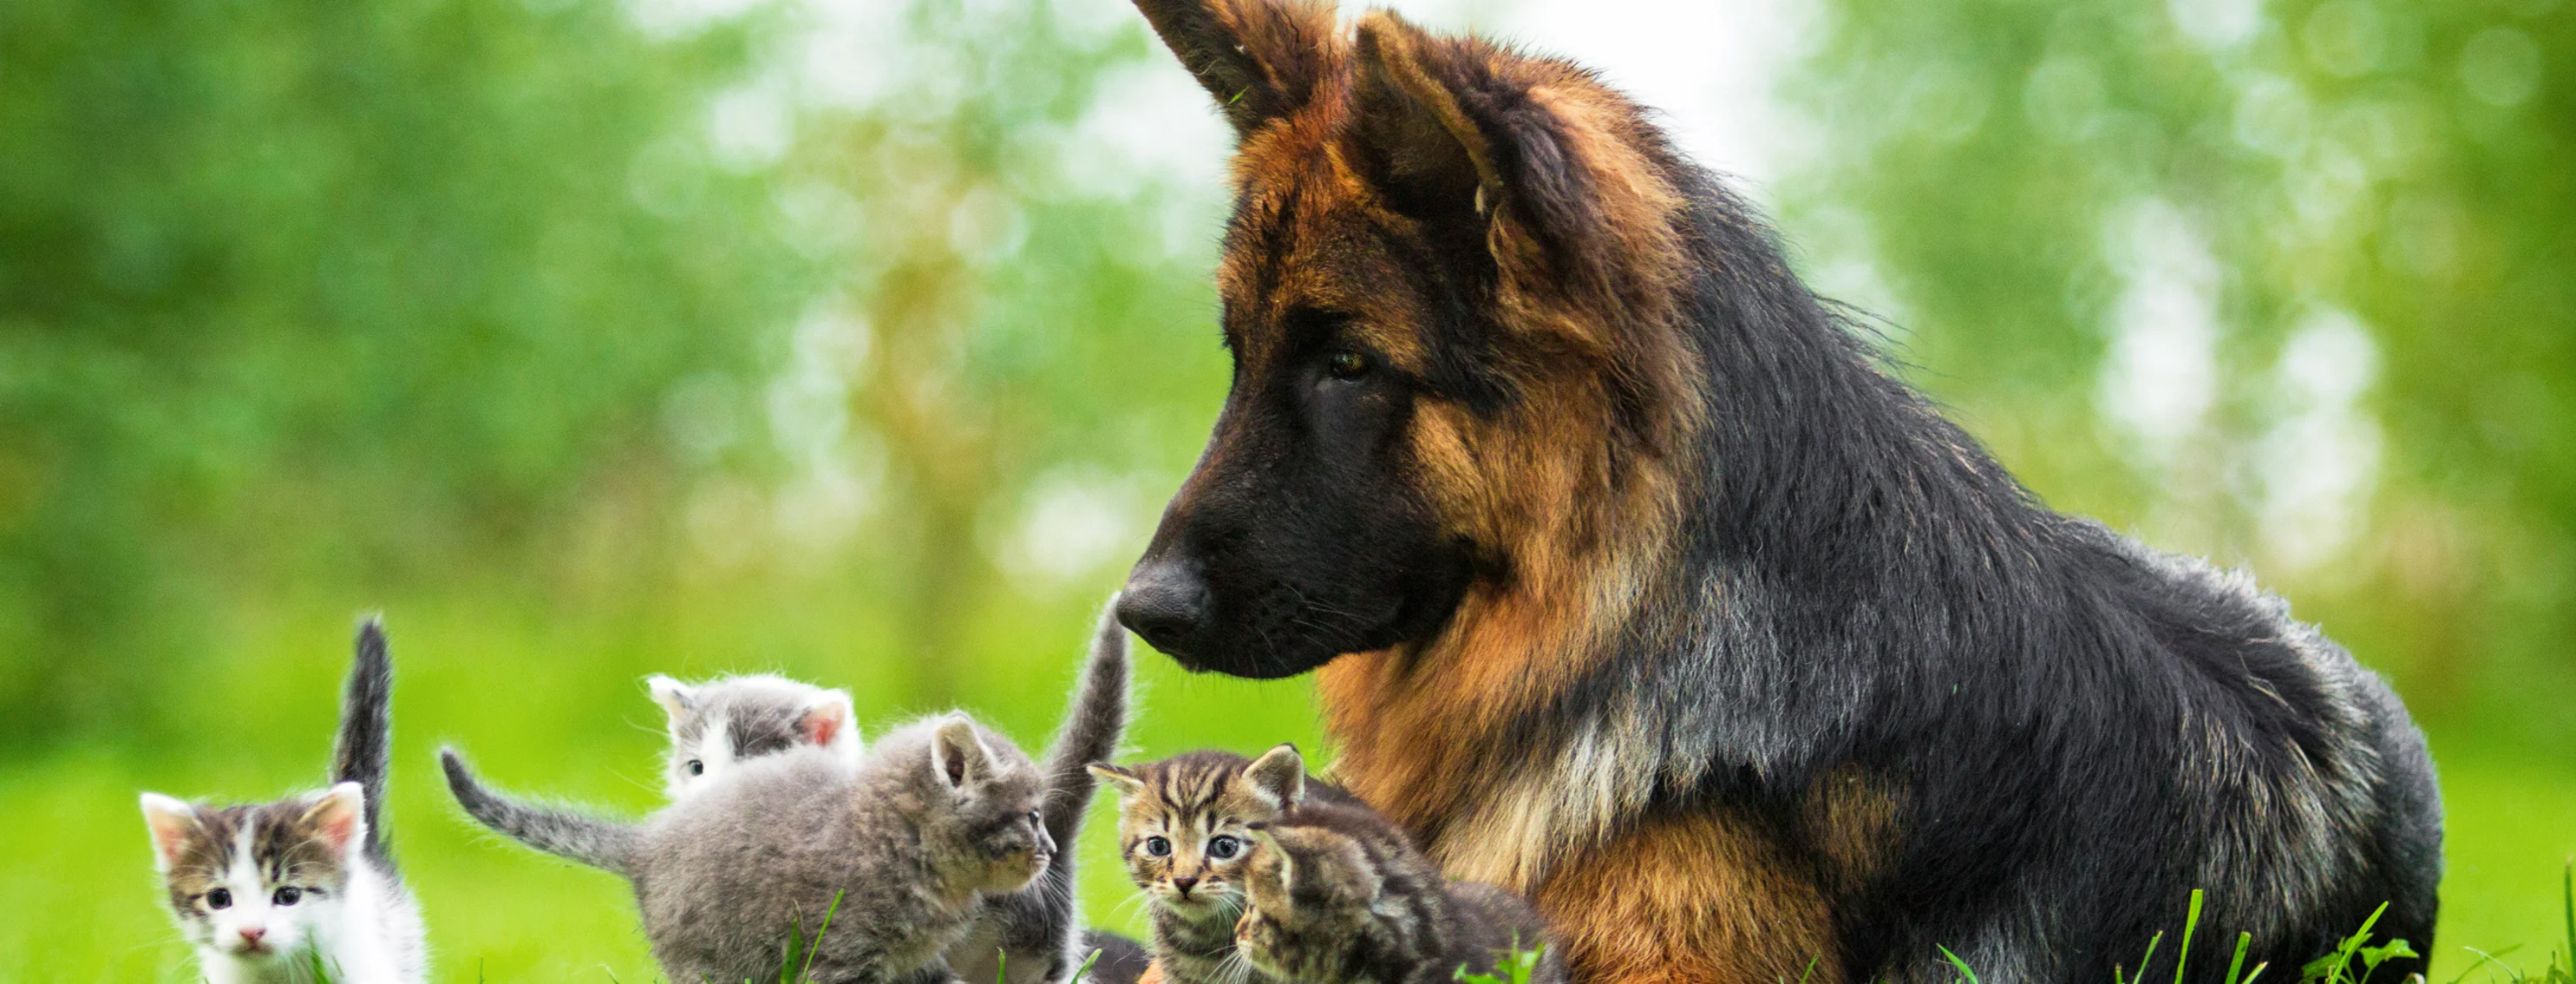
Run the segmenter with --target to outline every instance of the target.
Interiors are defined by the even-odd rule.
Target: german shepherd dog
[[[1676,153],[1642,109],[1579,67],[1369,13],[1348,27],[1308,0],[1135,0],[1236,129],[1235,203],[1217,276],[1234,376],[1209,442],[1127,584],[1121,620],[1186,667],[1260,679],[1319,671],[1337,779],[1407,827],[1450,874],[1525,891],[1555,924],[1575,977],[1586,982],[1952,980],[1944,946],[1989,981],[2099,981],[2172,972],[2191,891],[2208,893],[2189,958],[2193,979],[2217,979],[2243,931],[2274,974],[2292,974],[2387,904],[2374,933],[2429,953],[2441,863],[2439,798],[2423,738],[2384,682],[2243,577],[2156,551],[2040,505],[1973,440],[1885,368],[1842,315],[1790,273],[1772,232],[1742,201]],[[2422,964],[2402,958],[2377,972],[2393,982]]]

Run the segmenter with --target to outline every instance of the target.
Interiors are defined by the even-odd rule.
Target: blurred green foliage
[[[271,797],[317,782],[354,615],[384,610],[399,659],[394,834],[430,916],[442,980],[650,980],[622,887],[477,836],[444,800],[428,752],[456,741],[504,785],[642,811],[654,806],[658,718],[637,678],[771,668],[854,689],[869,725],[962,704],[1033,746],[1051,729],[1090,618],[1193,458],[1227,382],[1208,274],[1223,206],[1223,128],[1121,0],[239,0],[156,6],[14,0],[0,7],[0,839],[0,895],[45,901],[50,917],[0,923],[0,980],[180,980],[187,958],[157,911],[133,793]],[[2576,592],[2576,283],[2568,145],[2576,130],[2576,20],[2553,1],[1825,0],[1810,56],[1782,87],[1819,125],[1815,153],[1775,188],[1785,232],[1823,288],[1882,312],[1899,355],[2047,499],[2170,545],[2247,563],[2400,685],[2434,731],[2454,818],[2442,959],[2546,936],[2558,856],[2576,848],[2576,664],[2566,650]],[[1144,656],[1135,754],[1317,739],[1306,687],[1191,677]],[[1097,822],[1083,845],[1094,919],[1136,931],[1139,914]]]
[[[2539,747],[2575,748],[2576,536],[2576,173],[2576,11],[2555,0],[2142,0],[2087,4],[1950,0],[1834,0],[1824,49],[1785,87],[1823,122],[1818,167],[1786,183],[1792,238],[1811,220],[1819,259],[1867,262],[1895,312],[1902,353],[2032,485],[2060,506],[2138,529],[2152,541],[2252,566],[2358,654],[2396,677],[2420,717],[2493,728]]]

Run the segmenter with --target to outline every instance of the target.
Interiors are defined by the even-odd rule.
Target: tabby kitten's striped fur
[[[1516,950],[1543,950],[1530,984],[1563,984],[1563,961],[1548,943],[1542,918],[1526,900],[1495,886],[1445,878],[1390,821],[1363,806],[1309,805],[1252,827],[1253,849],[1243,871],[1248,910],[1235,929],[1237,951],[1250,966],[1273,977],[1310,984],[1448,984],[1461,973],[1494,974],[1498,961]]]
[[[1255,760],[1223,751],[1196,751],[1132,767],[1095,765],[1092,770],[1121,793],[1120,846],[1132,881],[1148,894],[1154,958],[1164,984],[1280,984],[1245,965],[1234,953],[1234,926],[1244,907],[1243,865],[1250,852],[1250,825],[1273,819],[1304,802],[1357,803],[1338,788],[1306,777],[1303,759],[1292,745],[1279,745]]]

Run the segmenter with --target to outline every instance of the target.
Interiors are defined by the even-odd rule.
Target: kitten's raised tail
[[[1102,608],[1095,630],[1089,659],[1067,716],[1047,750],[1043,763],[1048,791],[1042,814],[1043,824],[1063,855],[1072,854],[1074,839],[1095,792],[1097,779],[1088,771],[1088,765],[1113,759],[1128,717],[1129,660],[1126,633],[1115,615],[1115,595]]]
[[[637,826],[559,808],[527,805],[484,788],[453,748],[441,748],[440,757],[452,793],[469,815],[486,827],[540,851],[624,876],[633,876],[632,860],[639,833]]]
[[[394,868],[390,845],[381,821],[389,771],[390,749],[390,695],[392,675],[388,645],[380,617],[371,615],[361,623],[356,637],[353,664],[346,681],[339,730],[334,743],[331,783],[358,783],[363,793],[364,853],[390,873]]]

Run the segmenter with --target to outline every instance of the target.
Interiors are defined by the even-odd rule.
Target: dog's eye
[[[301,900],[303,890],[294,886],[285,886],[277,889],[273,897],[274,904],[281,906],[293,906]]]
[[[221,887],[210,890],[205,896],[205,901],[209,908],[218,910],[228,908],[232,903],[232,897],[229,890]]]
[[[1338,350],[1327,356],[1326,369],[1332,378],[1342,380],[1356,379],[1366,374],[1371,367],[1368,357],[1358,352],[1347,350]]]
[[[703,760],[693,759],[687,761],[686,768],[690,775],[695,776],[704,774],[704,765]]]
[[[1233,836],[1221,835],[1211,839],[1208,846],[1208,852],[1211,857],[1220,860],[1232,859],[1240,852],[1241,842]]]
[[[1144,844],[1147,854],[1154,857],[1165,857],[1171,854],[1171,843],[1166,837],[1154,836],[1146,839]]]

